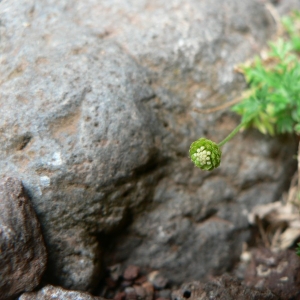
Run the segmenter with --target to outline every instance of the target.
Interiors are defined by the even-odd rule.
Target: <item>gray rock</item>
[[[193,107],[214,106],[228,101],[245,86],[242,77],[233,72],[233,66],[258,52],[274,31],[273,19],[263,5],[255,1],[190,0],[152,1],[131,0],[75,1],[28,1],[12,0],[0,2],[0,50],[2,54],[0,64],[0,173],[21,178],[42,224],[49,255],[48,279],[65,287],[82,290],[92,290],[99,282],[103,248],[110,247],[102,237],[121,231],[131,222],[126,234],[117,241],[118,247],[109,251],[110,256],[104,257],[109,266],[124,259],[128,263],[162,268],[171,280],[179,281],[195,276],[202,276],[228,268],[238,256],[242,243],[249,237],[245,213],[257,203],[273,201],[281,191],[289,175],[294,150],[292,141],[285,142],[286,147],[280,147],[280,140],[270,140],[253,132],[241,135],[224,147],[224,158],[220,168],[209,174],[193,168],[187,156],[190,143],[204,134],[217,141],[223,139],[239,121],[231,114],[219,112],[215,114],[202,116],[192,112]],[[256,197],[258,183],[269,193]],[[186,267],[184,272],[177,272],[182,266]]]
[[[42,275],[46,268],[47,256],[45,247],[38,220],[30,202],[24,192],[22,184],[19,180],[12,178],[5,178],[0,181],[0,275],[0,299],[3,300],[11,299],[24,291],[32,291],[40,282]]]
[[[40,290],[35,292],[24,293],[17,299],[20,300],[46,300],[50,299],[63,300],[104,300],[104,298],[93,296],[87,293],[83,292],[66,290],[60,287],[56,287],[51,285],[47,285],[41,289]]]
[[[1,65],[1,121],[1,144],[0,155],[1,174],[20,175],[33,202],[44,229],[45,238],[49,251],[49,278],[65,286],[84,290],[93,288],[99,281],[100,258],[99,243],[96,236],[99,232],[108,232],[118,227],[126,217],[128,207],[138,205],[144,198],[152,184],[146,176],[140,178],[137,173],[149,168],[149,163],[157,153],[153,132],[156,126],[146,103],[153,95],[145,69],[141,67],[115,43],[107,43],[85,27],[77,25],[63,4],[54,5],[45,3],[37,4],[18,1],[16,5],[12,2],[1,2],[2,37],[1,52],[4,53]]]

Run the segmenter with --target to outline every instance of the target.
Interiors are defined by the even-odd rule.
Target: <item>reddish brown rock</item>
[[[141,276],[134,280],[135,284],[136,284],[140,285],[146,282],[147,281],[147,277],[145,276]]]
[[[133,280],[138,277],[140,271],[139,267],[133,265],[129,265],[125,270],[123,276],[125,280]]]
[[[115,281],[111,278],[107,278],[106,277],[105,282],[106,287],[111,288],[109,289],[114,288],[117,286],[117,282]]]
[[[124,280],[121,282],[121,286],[124,288],[128,287],[132,285],[132,281],[130,280]]]
[[[119,292],[114,296],[114,300],[125,300],[126,294],[125,292]]]
[[[0,183],[0,300],[6,300],[15,297],[22,292],[31,291],[40,283],[41,277],[46,267],[47,255],[39,223],[34,210],[29,200],[25,194],[23,188],[21,181],[13,178],[3,178]]]
[[[40,290],[36,292],[31,292],[22,294],[19,298],[18,300],[48,300],[50,299],[61,300],[105,300],[104,298],[93,296],[88,293],[83,292],[66,290],[60,287],[56,287],[51,285],[46,285],[45,287]]]

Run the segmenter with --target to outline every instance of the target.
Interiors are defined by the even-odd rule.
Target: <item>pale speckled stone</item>
[[[83,292],[67,290],[60,287],[58,287],[50,285],[46,285],[46,286],[35,292],[25,293],[21,295],[18,299],[19,300],[48,300],[52,299],[59,300],[106,300],[103,298],[99,297],[90,295],[90,294]]]

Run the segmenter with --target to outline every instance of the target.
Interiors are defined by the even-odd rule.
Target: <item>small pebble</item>
[[[119,292],[114,296],[114,300],[125,300],[126,295],[125,292]]]
[[[121,282],[121,286],[124,287],[128,287],[132,285],[132,281],[128,280],[124,280]]]
[[[140,285],[147,281],[147,277],[145,276],[141,276],[139,277],[136,279],[135,279],[134,283]]]
[[[110,278],[115,281],[119,281],[117,280],[121,277],[122,273],[121,270],[121,266],[120,264],[116,264],[116,265],[111,266],[107,268],[107,269],[109,273]]]
[[[155,292],[155,298],[161,298],[170,299],[171,297],[171,290],[169,289],[161,289],[163,290],[159,290]]]
[[[125,270],[123,276],[125,280],[133,280],[137,278],[139,274],[140,271],[139,267],[133,265],[129,265]]]
[[[168,280],[164,277],[157,271],[152,271],[148,276],[149,283],[150,281],[156,289],[164,289],[168,283]]]
[[[146,292],[144,288],[142,286],[138,285],[134,285],[133,288],[134,288],[138,299],[144,300],[146,297]]]
[[[143,282],[142,286],[146,292],[146,300],[152,300],[153,298],[154,293],[154,289],[153,285],[149,282],[148,281],[144,283]]]
[[[116,287],[117,284],[116,281],[115,282],[112,278],[108,277],[109,278],[105,278],[105,283],[108,288],[112,288]]]
[[[132,287],[126,287],[125,290],[126,298],[124,299],[129,300],[137,300],[137,295],[135,289]]]

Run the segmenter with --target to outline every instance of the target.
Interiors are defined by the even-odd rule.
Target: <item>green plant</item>
[[[202,145],[206,139],[202,138],[192,144],[190,148],[190,157],[197,167],[210,171],[219,166],[221,158],[221,152],[220,147],[228,141],[242,128],[253,127],[258,129],[261,133],[271,135],[287,133],[295,133],[300,135],[300,61],[299,57],[300,51],[300,12],[295,12],[290,16],[284,18],[282,22],[285,29],[284,34],[277,39],[277,41],[269,44],[270,50],[261,57],[256,57],[253,62],[240,68],[245,77],[248,86],[247,96],[239,103],[233,106],[232,110],[241,116],[241,123],[233,131],[230,135],[219,144],[209,141],[218,147],[220,152],[219,159],[215,164],[209,157],[206,164],[201,158],[202,156],[198,154],[206,150],[200,150],[206,145]]]
[[[227,142],[236,134],[237,134],[241,127],[245,125],[242,123],[236,127],[224,140],[217,144],[214,142],[205,138],[201,138],[191,144],[189,152],[190,157],[196,166],[204,170],[210,171],[216,168],[220,165],[222,152],[221,151],[221,147]]]
[[[192,160],[195,164],[198,167],[204,170],[208,170],[208,171],[212,170],[220,165],[221,159],[221,151],[219,145],[210,140],[204,138],[200,138],[200,139],[196,141],[191,144],[189,153]]]
[[[252,126],[256,128],[264,134],[269,134],[272,136],[276,134],[289,133],[300,133],[300,64],[299,60],[300,46],[300,39],[299,30],[300,16],[298,12],[294,12],[292,16],[283,18],[283,22],[286,32],[284,36],[279,38],[276,42],[270,43],[270,49],[263,58],[257,56],[253,63],[247,66],[242,66],[242,70],[251,92],[249,97],[233,107],[233,110],[242,116],[242,121],[247,120],[246,127]]]

